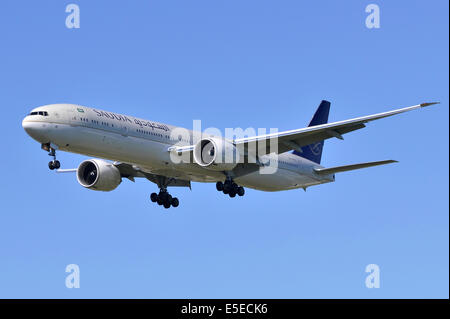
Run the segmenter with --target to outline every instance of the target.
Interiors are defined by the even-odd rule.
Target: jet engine
[[[100,191],[111,191],[115,189],[121,182],[121,176],[120,172],[117,167],[110,163],[103,160],[94,159],[90,159],[82,162],[79,166],[77,170],[77,179],[80,185],[89,189]]]
[[[199,165],[205,168],[213,170],[220,171],[232,170],[236,166],[239,161],[240,157],[239,150],[230,142],[224,139],[214,138],[204,138],[195,145],[193,154],[195,162]]]

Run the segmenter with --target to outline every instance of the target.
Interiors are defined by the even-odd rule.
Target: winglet
[[[440,102],[432,102],[428,103],[424,103],[420,104],[421,107],[425,107],[437,104],[440,104]]]

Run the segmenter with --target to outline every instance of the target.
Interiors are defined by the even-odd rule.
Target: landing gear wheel
[[[234,198],[236,195],[236,193],[237,192],[233,191],[229,193],[230,198]]]
[[[224,190],[224,186],[223,182],[218,182],[217,181],[216,186],[217,191],[222,191]]]
[[[174,197],[172,200],[171,205],[175,208],[179,206],[179,202],[178,198]]]
[[[48,166],[50,170],[59,169],[60,167],[60,162],[56,160],[52,160],[54,161],[50,161],[48,164]]]
[[[242,187],[240,185],[237,189],[237,194],[240,196],[244,196],[245,192],[245,189]]]
[[[150,196],[151,201],[153,202],[157,202],[158,198],[158,195],[156,193],[152,193]]]
[[[60,162],[58,160],[54,160],[53,163],[53,165],[55,169],[59,169],[60,167]]]
[[[164,205],[164,208],[168,209],[168,208],[172,207],[171,206],[170,202],[164,202],[163,207]]]
[[[167,192],[160,191],[159,195],[158,193],[158,199],[160,203],[161,201],[161,204],[165,204],[163,203],[167,201],[166,198],[167,200]]]
[[[223,188],[223,190],[224,194],[228,194],[231,190],[232,188],[231,183],[225,182]]]

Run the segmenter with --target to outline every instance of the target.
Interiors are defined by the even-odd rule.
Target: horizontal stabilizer
[[[342,172],[354,170],[364,168],[381,165],[393,163],[394,163],[398,162],[394,160],[387,160],[383,161],[379,161],[371,162],[356,164],[326,168],[315,168],[314,170],[317,174],[322,175],[327,175]]]

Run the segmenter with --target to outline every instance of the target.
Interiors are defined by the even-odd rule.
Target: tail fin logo
[[[313,143],[301,147],[301,151],[294,150],[292,154],[302,157],[318,164],[320,164],[323,149],[324,145],[324,140]],[[309,127],[320,125],[327,123],[329,114],[330,106],[330,102],[322,100],[308,126]]]
[[[312,153],[317,156],[320,155],[320,154],[322,150],[322,142],[319,142],[315,144],[311,144],[309,147]]]

